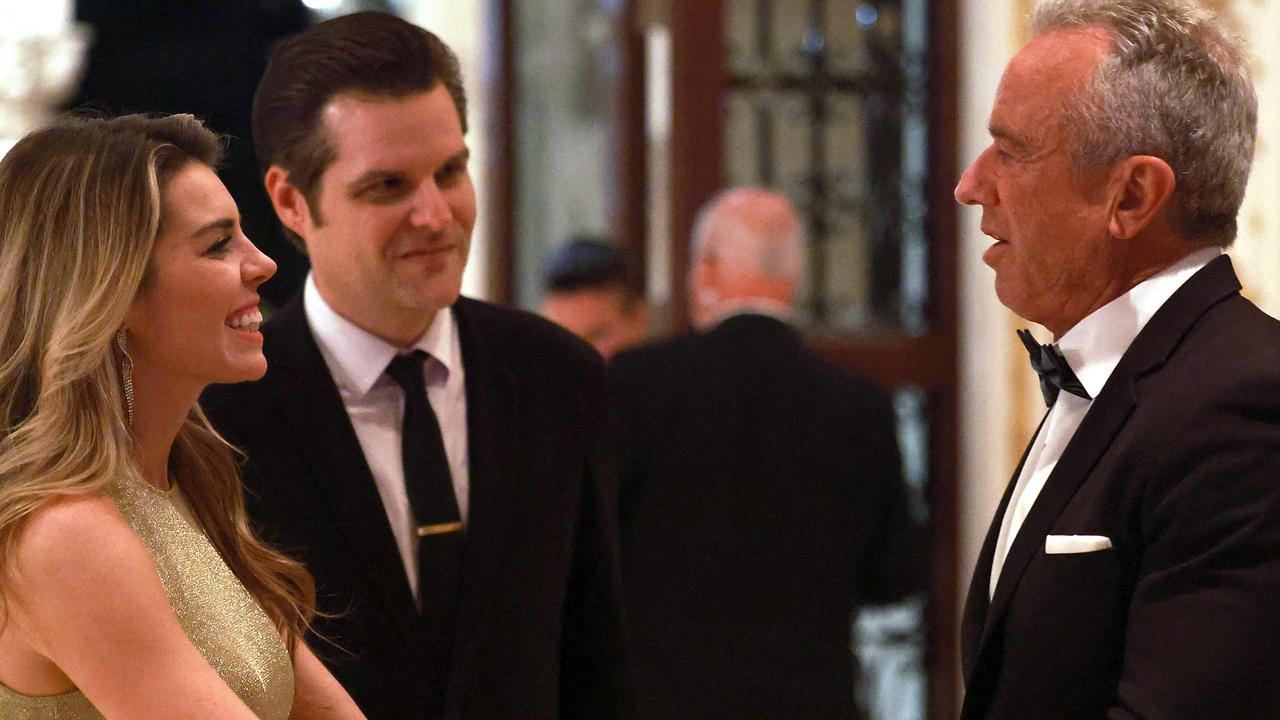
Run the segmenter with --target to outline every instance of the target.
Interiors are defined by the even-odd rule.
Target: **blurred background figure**
[[[845,720],[861,716],[855,701],[850,624],[857,607],[902,599],[920,586],[923,561],[901,476],[893,410],[887,395],[875,385],[817,357],[790,325],[791,305],[806,265],[796,213],[783,195],[750,187],[723,191],[702,210],[695,225],[689,285],[696,334],[621,353],[613,361],[611,375],[619,437],[623,570],[642,712],[646,718],[793,718]]]
[[[574,239],[558,248],[545,262],[542,273],[545,293],[539,309],[540,314],[583,338],[607,359],[621,350],[644,343],[649,333],[649,311],[648,306],[617,247],[604,239],[584,237]]]

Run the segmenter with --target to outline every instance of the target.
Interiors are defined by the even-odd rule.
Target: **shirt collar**
[[[1064,334],[1057,344],[1074,372],[1091,397],[1097,397],[1125,352],[1149,320],[1188,279],[1223,252],[1220,247],[1210,247],[1191,252],[1087,316]]]
[[[359,327],[341,315],[329,305],[318,290],[313,275],[309,272],[304,289],[304,309],[310,328],[338,386],[358,397],[367,394],[383,375],[392,358],[401,352],[400,348]],[[426,333],[412,347],[427,353],[443,371],[443,378],[447,379],[460,365],[460,347],[453,313],[449,309],[437,313]]]
[[[742,315],[752,314],[772,317],[789,325],[794,320],[794,310],[790,305],[770,298],[743,298],[722,301],[716,309],[715,319],[708,329],[714,328],[730,318]]]

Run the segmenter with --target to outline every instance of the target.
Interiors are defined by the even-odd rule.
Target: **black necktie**
[[[1056,400],[1061,389],[1084,399],[1092,399],[1072,370],[1057,345],[1042,345],[1037,342],[1028,330],[1020,329],[1017,334],[1029,353],[1032,366],[1039,377],[1040,387],[1047,406],[1052,407]]]
[[[449,660],[454,640],[464,536],[447,457],[438,421],[428,401],[423,372],[427,353],[416,351],[411,354],[398,356],[391,361],[386,372],[403,388],[405,397],[402,433],[402,456],[406,490],[417,528],[419,604],[433,661],[437,695],[442,698],[448,681]]]

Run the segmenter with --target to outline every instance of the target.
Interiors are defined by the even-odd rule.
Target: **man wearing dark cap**
[[[561,246],[548,259],[543,268],[544,297],[539,310],[540,314],[567,329],[590,343],[607,360],[619,351],[643,343],[648,335],[649,317],[648,307],[616,246],[604,240],[584,237],[575,239]]]

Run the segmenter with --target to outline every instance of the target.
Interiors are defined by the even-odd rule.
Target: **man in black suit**
[[[621,631],[614,486],[604,437],[603,362],[588,346],[540,317],[458,297],[476,211],[465,140],[465,102],[456,58],[435,35],[388,15],[360,12],[318,25],[278,46],[254,98],[254,136],[269,195],[284,226],[299,238],[313,265],[306,288],[262,328],[270,370],[260,382],[222,388],[206,401],[216,427],[248,454],[245,479],[252,518],[265,537],[302,559],[315,576],[321,615],[309,640],[370,718],[556,719],[629,717],[629,695]]]
[[[659,720],[802,718],[814,720],[856,718],[850,620],[857,605],[897,600],[916,588],[922,564],[902,482],[891,404],[883,391],[812,354],[790,324],[792,299],[805,265],[798,220],[785,196],[747,187],[723,192],[703,212],[696,225],[690,291],[697,334],[618,354],[609,369],[619,437],[624,586],[643,717]]]
[[[1257,106],[1244,55],[1207,12],[1184,0],[1056,0],[1037,10],[1036,35],[1005,70],[989,121],[994,141],[970,166],[955,189],[959,202],[982,206],[982,230],[997,241],[985,254],[1002,304],[1053,333],[1058,344],[1044,347],[1024,336],[1050,409],[1008,486],[979,557],[961,626],[966,693],[962,718],[1280,718],[1280,325],[1245,299],[1224,248],[1233,241],[1253,151]]]

